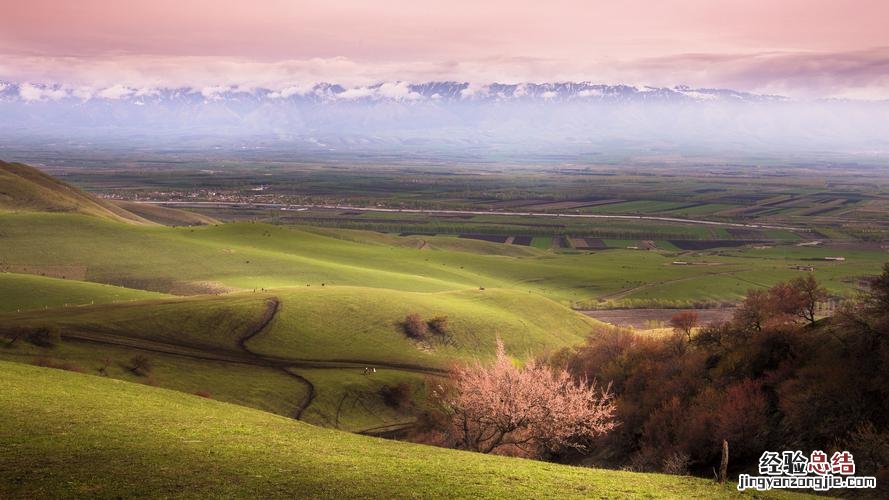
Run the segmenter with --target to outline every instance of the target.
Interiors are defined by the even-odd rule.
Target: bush
[[[428,326],[422,319],[420,315],[416,313],[408,314],[402,323],[402,327],[406,335],[411,338],[417,340],[425,340],[428,336]]]
[[[61,342],[61,334],[58,328],[45,326],[36,328],[27,334],[27,340],[35,346],[47,348],[53,348]]]
[[[51,358],[41,357],[33,360],[32,364],[36,366],[49,368],[58,369],[80,373],[84,373],[86,371],[81,367],[73,363],[61,361],[57,361]]]
[[[440,336],[447,336],[449,333],[449,321],[447,315],[441,315],[433,318],[427,321],[427,325],[429,330],[433,333]]]
[[[412,402],[412,389],[410,385],[402,382],[393,386],[387,385],[383,385],[378,392],[383,401],[386,406],[397,409],[404,408],[410,406]]]
[[[135,374],[139,376],[146,376],[150,374],[153,369],[153,365],[150,359],[143,355],[137,355],[130,359],[131,365],[130,370]]]

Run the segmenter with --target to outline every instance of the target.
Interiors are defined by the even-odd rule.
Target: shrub
[[[51,358],[43,357],[33,359],[32,364],[36,366],[49,368],[58,369],[80,373],[84,373],[86,371],[81,367],[73,363],[61,361],[57,361]]]
[[[100,374],[104,376],[108,376],[108,370],[114,361],[109,357],[107,357],[102,360],[102,366],[100,366],[97,370]]]
[[[382,386],[378,392],[378,393],[386,406],[397,409],[408,407],[412,402],[412,387],[408,384],[403,382],[393,386],[387,385]]]
[[[130,361],[131,365],[130,370],[135,374],[139,376],[146,376],[150,374],[153,369],[153,365],[150,359],[143,355],[137,355],[132,357]]]
[[[428,328],[431,332],[440,336],[447,336],[449,333],[449,321],[447,315],[441,315],[433,318],[427,321]]]
[[[34,345],[39,347],[50,348],[54,347],[61,342],[61,334],[58,328],[54,327],[45,326],[36,328],[27,334],[27,340]]]
[[[412,313],[407,315],[402,323],[402,328],[407,336],[416,340],[425,340],[428,336],[428,326],[422,319],[420,315],[416,313]]]

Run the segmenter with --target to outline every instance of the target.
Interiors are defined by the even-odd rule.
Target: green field
[[[384,498],[402,497],[549,498],[557,491],[560,498],[624,498],[628,496],[703,498],[740,496],[731,485],[720,486],[706,479],[579,468],[435,448],[353,435],[324,429],[266,413],[175,392],[86,375],[0,362],[4,390],[0,392],[0,443],[0,496],[9,498],[78,496],[103,497],[302,497],[325,498],[363,497]],[[790,496],[769,494],[762,498]]]
[[[852,293],[856,284],[847,278],[875,274],[889,255],[884,250],[852,250],[779,245],[763,250],[752,248],[682,252],[670,250],[644,252],[618,249],[592,253],[554,253],[530,247],[442,237],[401,237],[358,231],[301,229],[254,223],[237,223],[191,228],[128,225],[81,215],[23,213],[0,215],[3,232],[2,266],[13,269],[28,269],[30,273],[58,273],[60,268],[77,264],[82,280],[166,293],[186,294],[287,287],[354,286],[420,292],[452,291],[483,288],[499,288],[542,295],[565,304],[622,296],[682,300],[704,297],[735,301],[751,284],[730,279],[737,275],[766,286],[799,274],[789,268],[795,265],[813,265],[812,260],[840,252],[848,258],[842,264],[816,263],[816,276],[835,293]],[[33,306],[31,300],[13,297],[8,309]],[[726,279],[729,287],[708,287],[712,279]],[[696,265],[681,266],[670,265],[675,260],[688,261]]]
[[[137,300],[164,298],[164,294],[88,282],[50,278],[41,276],[3,272],[0,275],[0,313],[5,312],[42,308],[47,307],[51,308],[67,306],[75,306]]]

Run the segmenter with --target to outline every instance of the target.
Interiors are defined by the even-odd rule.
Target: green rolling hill
[[[0,361],[4,391],[0,391],[0,463],[0,497],[16,498],[89,496],[99,498],[130,497],[393,498],[397,497],[552,498],[556,491],[559,498],[729,498],[742,496],[730,485],[720,486],[706,479],[590,469],[456,451],[366,437],[321,428],[263,412],[167,390],[98,377]],[[760,498],[796,498],[788,494],[767,494]]]
[[[48,212],[80,213],[128,223],[149,223],[147,220],[111,203],[99,199],[72,186],[56,179],[30,166],[19,163],[8,163],[0,161],[0,210]]]

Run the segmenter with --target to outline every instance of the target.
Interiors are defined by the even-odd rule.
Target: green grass
[[[127,225],[79,215],[27,214],[4,214],[0,218],[8,246],[1,255],[5,264],[37,270],[76,264],[85,268],[85,280],[165,292],[193,293],[215,288],[241,289],[319,286],[353,286],[414,292],[435,292],[487,288],[498,288],[542,295],[565,304],[622,293],[638,281],[656,285],[647,292],[660,294],[656,298],[682,300],[698,297],[693,286],[673,286],[669,283],[709,279],[714,270],[706,266],[671,267],[675,252],[642,252],[622,249],[592,253],[554,253],[533,248],[443,237],[405,238],[354,231],[292,229],[264,224],[238,223],[196,228],[172,228]],[[769,250],[748,249],[701,252],[693,260],[720,264],[719,271],[760,272],[769,285],[785,278],[787,273],[771,275],[773,270],[839,250],[784,246]],[[875,274],[889,255],[884,252],[844,252],[856,258],[846,262],[847,276]],[[841,280],[839,274],[824,273],[830,288],[849,293],[855,284]],[[737,298],[738,287],[713,292],[724,299]]]
[[[551,248],[553,237],[534,237],[531,242],[531,246],[535,248],[546,250]]]
[[[669,213],[674,216],[697,217],[708,216],[721,211],[736,208],[737,205],[714,203],[708,203],[706,204],[685,208],[672,209]]]
[[[18,163],[7,163],[0,160],[0,211],[37,211],[81,213],[114,220],[135,223],[148,223],[150,222],[117,206],[95,197],[48,175],[33,167]]]
[[[407,383],[414,389],[414,403],[418,409],[424,406],[426,379],[435,380],[434,376],[379,367],[376,372],[365,374],[362,368],[350,368],[348,369],[299,369],[293,370],[311,382],[315,388],[316,395],[311,404],[304,412],[300,419],[312,424],[353,432],[357,432],[381,426],[411,422],[415,421],[414,408],[394,409],[384,404],[379,394],[380,389],[387,385]]]
[[[264,293],[247,293],[152,300],[2,314],[0,320],[4,325],[56,325],[62,330],[63,342],[54,349],[37,348],[20,339],[12,347],[0,348],[0,358],[28,362],[41,358],[68,363],[94,374],[107,358],[113,360],[108,376],[153,384],[186,392],[207,391],[217,398],[292,416],[307,393],[307,386],[272,368],[228,362],[243,358],[245,354],[237,340],[258,323],[271,296],[280,300],[279,312],[265,330],[246,343],[250,351],[281,361],[293,372],[307,377],[315,386],[315,397],[304,418],[316,423],[357,430],[413,418],[409,415],[395,415],[381,404],[378,385],[361,386],[355,382],[404,381],[415,384],[433,370],[448,368],[453,362],[491,355],[497,337],[502,338],[510,352],[519,357],[543,355],[580,342],[597,322],[538,295],[505,290],[475,290],[452,292],[422,293],[364,288],[327,286],[280,289]],[[409,313],[419,313],[426,319],[445,314],[449,319],[448,337],[420,343],[407,338],[398,323]],[[138,377],[126,368],[132,356],[139,354],[149,356],[156,366],[150,378]],[[337,398],[346,391],[362,403],[338,407]],[[304,366],[304,361],[327,361],[328,369],[310,370]],[[363,366],[379,366],[376,377],[361,378]],[[416,371],[393,370],[386,365],[407,365]]]
[[[289,417],[293,417],[307,394],[307,387],[276,369],[173,355],[142,351],[130,348],[102,345],[65,340],[59,345],[51,349],[37,347],[22,341],[17,342],[13,348],[0,345],[0,360],[29,364],[41,361],[66,364],[70,368],[97,375],[107,361],[111,361],[106,370],[108,378],[157,386],[190,394],[203,393],[214,399],[262,410]],[[142,354],[149,358],[153,368],[148,376],[135,375],[130,369],[131,357]],[[0,338],[0,343],[5,344],[5,339]]]
[[[740,496],[731,485],[719,486],[706,479],[579,468],[539,462],[469,453],[364,437],[315,427],[271,414],[175,392],[86,375],[0,362],[4,390],[0,392],[0,463],[0,496],[9,498],[78,496],[107,497],[226,497],[401,498],[405,497],[540,498],[625,498],[629,496],[703,498]]]
[[[0,313],[21,310],[62,307],[66,305],[73,306],[161,298],[168,296],[164,294],[80,281],[59,279],[27,274],[0,273]]]
[[[444,368],[456,360],[493,355],[496,337],[501,337],[509,351],[519,356],[538,355],[581,342],[597,323],[539,295],[507,290],[492,289],[434,293],[415,293],[355,287],[315,287],[274,291],[282,300],[281,309],[267,331],[247,344],[254,352],[282,357],[321,360],[356,360],[370,362],[413,364]],[[398,324],[410,313],[418,313],[426,320],[443,314],[449,318],[449,333],[446,342],[434,340],[429,344],[419,344],[405,336]]]

